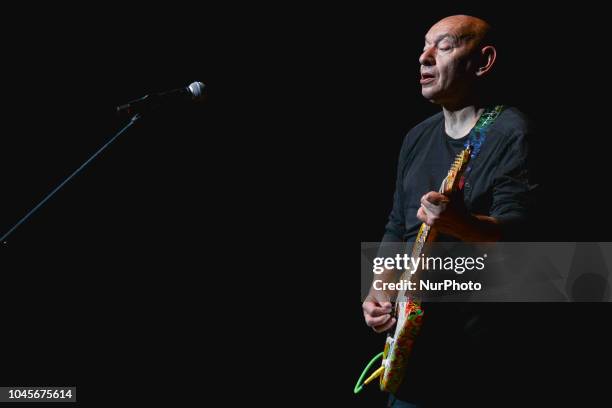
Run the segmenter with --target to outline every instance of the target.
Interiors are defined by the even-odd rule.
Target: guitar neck
[[[442,182],[439,192],[448,196],[458,188],[460,180],[470,159],[472,149],[469,145],[467,148],[459,153],[455,159],[449,171],[447,176]],[[427,243],[434,242],[437,238],[437,231],[425,223],[422,223],[419,231],[413,246],[411,255],[413,259],[419,259],[425,252]],[[401,274],[400,281],[412,281],[415,274],[419,272],[408,268]],[[405,290],[398,291],[397,302],[401,302],[406,301]]]
[[[411,254],[412,259],[418,259],[421,255],[425,253],[425,244],[431,242],[435,241],[437,236],[437,231],[430,226],[425,223],[422,223],[418,234],[413,246]],[[412,271],[411,269],[407,269],[401,274],[400,280],[404,280],[411,281],[413,276],[417,271]],[[405,299],[405,289],[398,292],[398,299]]]

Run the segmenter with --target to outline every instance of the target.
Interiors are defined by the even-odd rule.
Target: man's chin
[[[422,91],[422,96],[426,99],[432,103],[436,104],[439,103],[438,100],[436,93],[429,90],[425,88],[423,88]]]

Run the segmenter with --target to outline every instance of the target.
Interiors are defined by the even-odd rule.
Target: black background
[[[15,232],[2,246],[3,365],[0,382],[4,385],[76,385],[81,405],[116,405],[120,399],[134,404],[138,401],[179,402],[193,396],[183,390],[202,380],[187,373],[204,362],[200,331],[201,286],[202,264],[190,265],[214,237],[207,227],[220,209],[223,172],[211,157],[218,156],[216,143],[231,131],[214,132],[206,104],[144,117]],[[115,116],[114,107],[148,93],[183,87],[194,81],[202,81],[214,88],[227,87],[221,68],[210,62],[222,60],[211,48],[224,33],[207,34],[200,27],[198,10],[190,7],[130,10],[106,4],[102,7],[75,8],[39,7],[5,16],[15,24],[3,28],[9,41],[3,59],[3,111],[1,147],[2,185],[0,228],[3,233],[127,122]]]
[[[0,247],[4,315],[2,384],[77,384],[81,401],[110,402],[115,397],[101,389],[116,383],[123,398],[139,400],[127,387],[136,386],[152,391],[150,400],[232,399],[243,397],[290,403],[294,397],[367,406],[384,400],[373,388],[354,398],[351,390],[364,363],[380,349],[382,339],[362,324],[355,252],[359,242],[380,240],[391,205],[397,157],[405,132],[438,109],[420,97],[417,61],[427,29],[446,14],[465,13],[482,16],[504,31],[500,60],[506,66],[508,101],[531,115],[539,131],[534,143],[540,186],[538,239],[556,241],[608,241],[610,220],[607,214],[607,113],[609,40],[599,12],[572,6],[536,12],[526,4],[486,4],[464,8],[435,5],[403,9],[380,6],[342,8],[306,7],[196,8],[178,5],[132,10],[113,8],[35,10],[33,14],[16,13],[16,28],[3,28],[9,41],[4,54],[0,232],[4,231],[125,123],[112,113],[115,106],[147,93],[182,87],[195,80],[206,82],[210,96],[205,104],[147,117],[121,137]],[[609,335],[604,333],[608,304],[570,305],[521,305],[537,314],[531,329],[543,321],[556,335],[524,334],[539,346],[527,351],[540,360],[540,377],[587,394],[596,391],[593,361],[602,366],[609,356]],[[581,372],[579,378],[561,375],[564,371]],[[564,326],[579,327],[566,337]]]

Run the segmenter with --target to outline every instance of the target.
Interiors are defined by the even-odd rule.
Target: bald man
[[[417,125],[405,137],[400,153],[393,206],[382,242],[414,242],[422,222],[441,232],[441,239],[475,242],[497,241],[508,238],[526,223],[531,187],[527,166],[527,137],[530,132],[526,119],[516,108],[504,107],[486,133],[486,137],[471,165],[462,193],[449,198],[437,192],[453,160],[470,139],[470,133],[485,110],[493,108],[494,95],[489,94],[487,80],[495,68],[497,53],[496,45],[492,41],[490,24],[478,18],[459,15],[445,18],[433,25],[426,35],[423,51],[419,58],[421,91],[424,98],[441,107],[441,111]],[[409,367],[417,367],[408,375],[398,396],[418,402],[428,401],[435,396],[425,394],[417,379],[436,374],[431,371],[432,364],[441,376],[461,376],[461,366],[470,362],[451,353],[452,343],[473,344],[479,342],[471,335],[481,329],[482,316],[474,316],[466,305],[460,305],[449,310],[448,305],[428,304],[421,336],[417,340]],[[392,328],[396,321],[391,315],[392,305],[373,291],[363,304],[364,321],[376,332],[382,333]],[[394,406],[400,406],[401,400],[397,399]]]

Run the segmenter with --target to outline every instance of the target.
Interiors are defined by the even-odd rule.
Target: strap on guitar
[[[504,108],[503,104],[487,108],[480,117],[476,124],[472,129],[466,142],[463,148],[471,147],[470,161],[459,184],[459,188],[463,190],[464,183],[472,168],[474,161],[480,152],[482,145],[486,139],[486,135],[489,128],[495,121]]]

